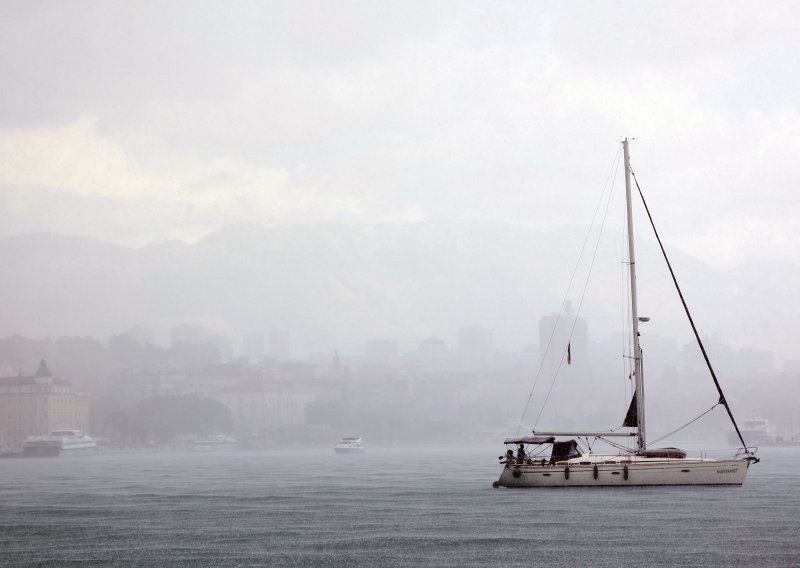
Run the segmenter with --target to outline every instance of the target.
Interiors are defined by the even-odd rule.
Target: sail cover
[[[580,457],[582,454],[578,448],[576,440],[570,440],[566,441],[553,442],[553,446],[550,461],[550,466],[561,461],[565,461],[575,457]]]
[[[637,452],[637,455],[645,457],[658,458],[671,458],[684,459],[687,454],[684,450],[673,447],[667,447],[669,448],[647,449]]]
[[[636,393],[635,390],[629,407],[623,422],[622,426],[627,427],[638,427],[638,417],[636,400]]]
[[[521,437],[511,438],[505,439],[504,444],[542,444],[553,443],[555,439],[554,437],[538,436],[529,436],[525,437]]]

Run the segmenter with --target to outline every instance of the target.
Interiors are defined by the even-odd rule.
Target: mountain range
[[[567,227],[553,231],[537,231],[488,222],[464,221],[437,223],[230,225],[192,244],[174,241],[134,249],[78,235],[37,234],[0,238],[0,292],[2,299],[0,335],[20,334],[32,337],[71,335],[110,336],[136,325],[163,331],[180,324],[199,325],[236,340],[246,333],[288,329],[299,351],[340,349],[358,352],[365,340],[378,338],[412,342],[435,336],[455,343],[459,327],[477,324],[493,331],[496,346],[511,350],[539,342],[538,319],[559,310],[565,300],[589,322],[590,334],[597,339],[621,327],[626,282],[622,233],[606,230],[601,237],[584,227]],[[701,331],[738,347],[775,350],[789,360],[796,338],[794,331],[798,307],[794,297],[800,283],[800,265],[774,264],[721,271],[689,254],[670,249],[671,259]],[[640,312],[658,322],[657,334],[689,338],[679,301],[655,243],[645,238],[637,247]],[[593,277],[585,284],[590,265]]]

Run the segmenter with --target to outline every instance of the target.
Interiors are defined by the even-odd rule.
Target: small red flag
[[[568,365],[571,364],[571,343],[568,343],[567,354],[567,359]]]

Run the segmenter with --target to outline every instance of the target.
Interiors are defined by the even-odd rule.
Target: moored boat
[[[196,450],[201,450],[213,451],[225,449],[235,449],[238,445],[238,440],[224,434],[215,434],[195,440],[192,445],[192,448]]]
[[[742,485],[751,464],[758,462],[755,447],[748,447],[724,395],[690,313],[637,182],[637,188],[691,327],[719,395],[717,403],[704,413],[672,432],[673,434],[697,420],[715,408],[724,407],[736,432],[736,442],[740,447],[717,459],[706,457],[688,458],[686,452],[677,448],[648,448],[645,427],[644,377],[640,342],[639,323],[650,319],[638,316],[631,196],[631,170],[627,138],[622,144],[624,158],[628,255],[624,262],[628,266],[629,288],[630,344],[624,357],[633,363],[629,377],[633,383],[633,396],[621,427],[610,431],[539,431],[534,426],[533,435],[505,439],[507,451],[499,460],[503,466],[499,479],[492,484],[496,487],[639,486],[703,485]],[[598,442],[608,445],[612,452],[594,452]],[[569,365],[570,346],[568,342],[564,355]],[[583,440],[585,449],[578,443]]]
[[[514,451],[500,458],[504,466],[496,486],[513,487],[574,487],[597,486],[654,486],[677,485],[742,485],[752,460],[745,454],[723,459],[687,457],[686,452],[677,448],[662,448],[637,452],[620,452],[616,454],[598,454],[583,452],[575,439],[557,441],[554,436],[532,436],[504,440],[509,447],[523,445],[525,457],[520,459],[514,455]]]
[[[771,424],[764,418],[749,418],[742,421],[741,432],[743,437],[751,443],[757,445],[773,445],[783,441],[782,437],[778,434],[777,428]],[[728,439],[734,444],[738,443],[736,432],[731,432]]]
[[[23,444],[22,457],[48,457],[71,456],[94,454],[97,448],[97,443],[93,438],[74,429],[55,430],[46,436],[30,436]]]
[[[0,443],[0,459],[7,458],[13,458],[22,456],[22,450],[15,450],[4,445]]]
[[[366,448],[363,446],[362,437],[343,437],[334,448],[334,451],[338,454],[361,454],[366,452]]]

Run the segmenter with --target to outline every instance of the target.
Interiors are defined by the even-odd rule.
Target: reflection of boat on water
[[[87,435],[83,434],[78,430],[67,429],[53,431],[47,436],[31,436],[23,443],[22,457],[46,457],[73,456],[91,454],[96,452],[97,444],[95,440]]]
[[[334,448],[334,451],[338,454],[361,454],[366,452],[366,448],[363,446],[362,437],[343,437]]]
[[[226,449],[232,449],[236,448],[238,444],[238,440],[232,437],[222,434],[216,434],[195,440],[192,445],[192,448],[196,450],[203,450],[212,451]]]
[[[632,399],[622,426],[612,431],[566,431],[544,432],[534,429],[534,435],[506,439],[507,452],[500,459],[503,469],[494,487],[639,486],[701,485],[742,485],[751,464],[759,461],[747,447],[733,417],[691,317],[663,247],[661,249],[684,308],[719,394],[718,402],[708,410],[673,433],[692,423],[718,406],[724,407],[737,431],[736,444],[741,443],[742,448],[722,459],[688,458],[685,451],[671,447],[655,449],[647,447],[645,433],[645,414],[642,352],[639,341],[639,323],[650,319],[638,316],[631,199],[631,172],[627,139],[623,145],[626,194],[626,209],[628,256],[622,261],[628,266],[629,292],[629,340],[624,357],[632,368],[624,374],[633,381]],[[613,448],[612,452],[594,454],[593,447],[599,440]],[[568,342],[561,360],[570,363],[570,347]],[[588,450],[582,450],[578,442],[582,440]],[[655,236],[660,246],[661,242],[656,231]],[[647,209],[654,232],[655,227]]]
[[[744,420],[740,429],[743,438],[749,443],[755,445],[768,445],[783,442],[782,437],[778,435],[777,428],[769,423],[765,418],[751,418]],[[730,443],[738,444],[738,438],[734,431],[729,436]]]

